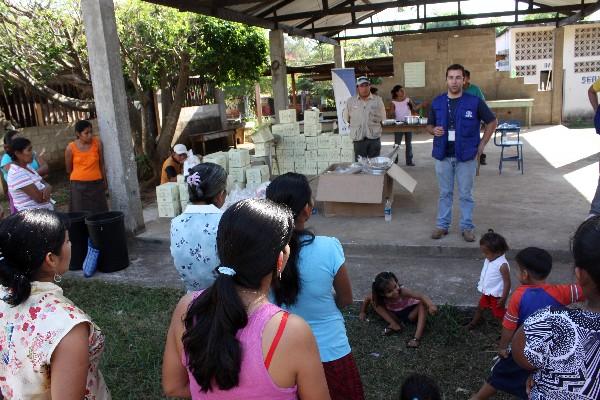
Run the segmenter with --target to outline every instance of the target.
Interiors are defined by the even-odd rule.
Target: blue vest
[[[480,141],[480,118],[478,111],[479,98],[467,93],[463,93],[456,108],[455,129],[455,152],[457,160],[461,162],[470,161],[476,157],[477,152]],[[448,140],[448,99],[447,94],[442,94],[434,99],[431,105],[435,114],[436,121],[429,121],[429,124],[436,126],[443,126],[445,133],[442,137],[434,136],[432,157],[438,160],[443,160],[446,156],[446,147]]]

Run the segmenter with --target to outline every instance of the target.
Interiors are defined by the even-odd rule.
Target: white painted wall
[[[516,60],[516,37],[518,32],[537,31],[553,31],[555,27],[525,27],[521,28],[513,28],[509,30],[510,34],[510,52],[509,61],[511,76],[516,77],[516,66],[536,65],[536,74],[531,76],[524,76],[524,84],[532,84],[539,85],[540,81],[540,74],[542,70],[551,71],[552,69],[553,62],[552,58],[523,60]]]
[[[599,27],[600,24],[583,24],[579,25],[570,25],[565,27],[564,38],[563,64],[564,72],[563,111],[563,120],[574,120],[579,118],[588,119],[593,118],[593,112],[588,99],[587,91],[589,87],[595,80],[600,79],[600,69],[594,72],[578,73],[575,72],[575,62],[586,61],[600,61],[600,56],[590,57],[579,57],[575,58],[575,29],[583,27]],[[600,47],[600,42],[596,44]]]

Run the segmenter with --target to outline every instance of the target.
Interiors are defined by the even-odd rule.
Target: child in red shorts
[[[481,319],[485,309],[489,309],[494,317],[502,322],[506,311],[505,304],[510,291],[511,284],[510,275],[510,269],[505,254],[508,250],[508,246],[504,237],[490,229],[480,240],[480,249],[485,257],[485,259],[478,286],[478,291],[482,294],[480,298],[478,307],[472,320],[468,325],[468,329],[473,329],[477,326]]]

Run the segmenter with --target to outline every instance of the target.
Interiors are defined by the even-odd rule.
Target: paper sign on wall
[[[425,87],[425,62],[409,62],[404,64],[404,69],[405,87],[415,87],[413,88]]]

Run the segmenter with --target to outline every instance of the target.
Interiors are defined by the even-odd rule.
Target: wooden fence
[[[18,87],[7,88],[0,85],[0,109],[7,119],[15,121],[20,128],[32,127],[74,122],[80,119],[91,119],[96,117],[95,112],[87,112],[75,111],[54,103],[40,96],[30,93],[26,89]],[[215,101],[213,85],[202,83],[198,78],[189,78],[188,89],[184,103],[185,107],[213,104]],[[77,90],[73,85],[52,86],[55,91],[70,97],[80,98]]]

